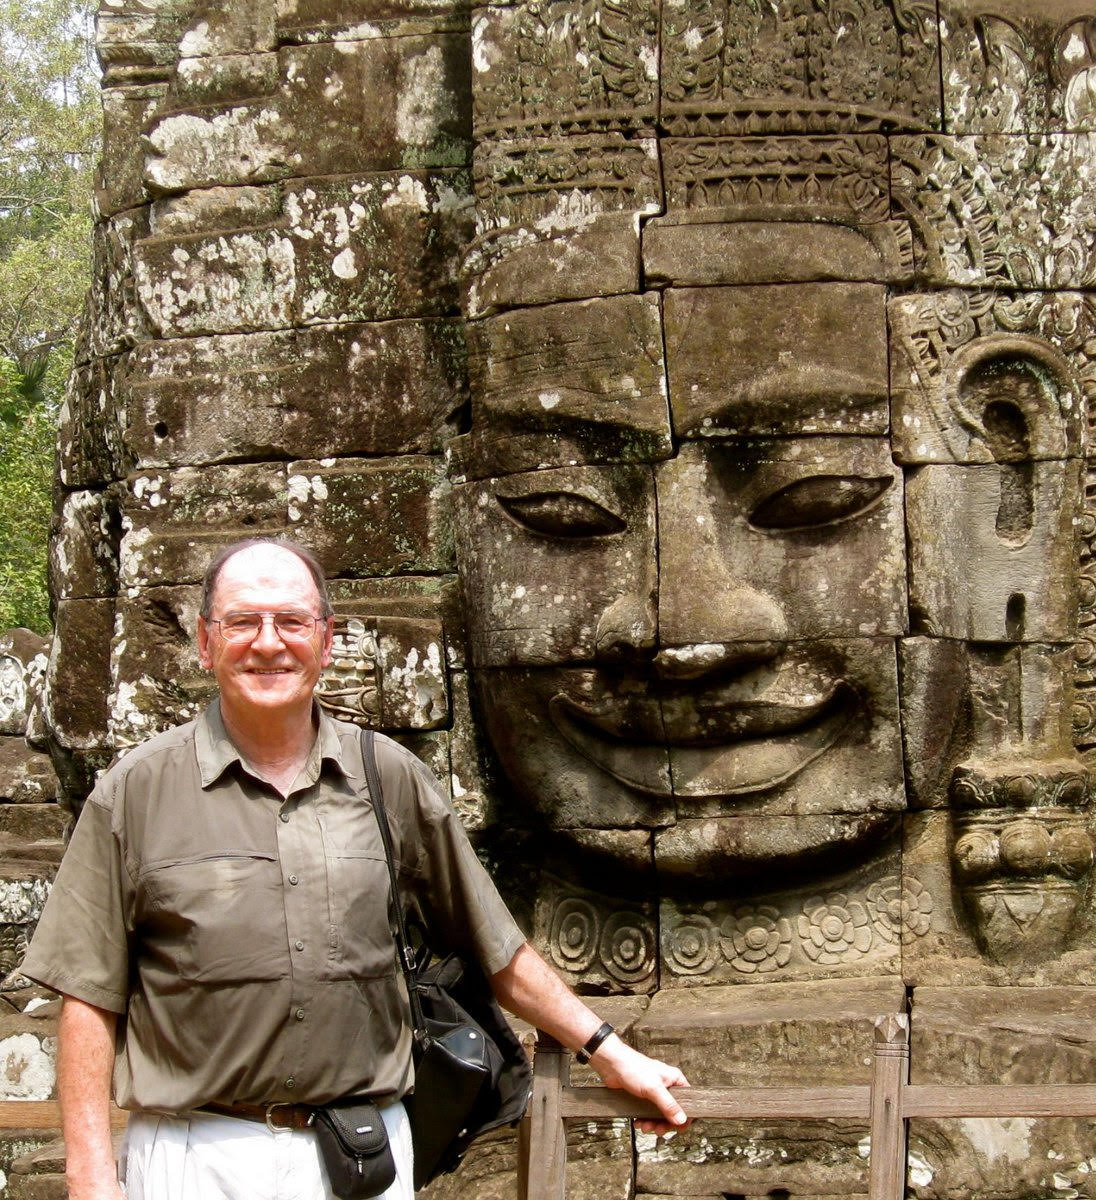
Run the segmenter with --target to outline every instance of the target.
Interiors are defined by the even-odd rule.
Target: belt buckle
[[[272,1131],[282,1131],[291,1130],[295,1127],[291,1124],[285,1125],[278,1125],[274,1123],[273,1118],[274,1110],[281,1107],[290,1108],[296,1107],[296,1105],[290,1102],[276,1102],[266,1106],[266,1112],[265,1119],[267,1127]],[[310,1114],[308,1125],[312,1124],[313,1117]]]

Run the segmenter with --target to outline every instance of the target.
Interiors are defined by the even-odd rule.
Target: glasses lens
[[[303,614],[288,612],[282,612],[274,615],[275,626],[280,637],[288,641],[300,641],[305,640],[313,633],[314,623],[314,618]]]
[[[220,625],[222,634],[227,640],[235,642],[244,642],[254,639],[262,628],[262,615],[253,613],[246,614],[233,614],[221,620]]]

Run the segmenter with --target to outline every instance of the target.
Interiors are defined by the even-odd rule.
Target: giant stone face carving
[[[453,445],[455,515],[475,700],[502,779],[496,810],[501,826],[526,831],[524,855],[541,873],[537,935],[561,968],[602,987],[900,972],[900,961],[939,963],[941,929],[988,964],[1051,959],[1077,944],[1090,882],[1089,780],[1061,720],[1071,684],[1067,647],[1077,635],[1076,569],[1088,304],[1064,292],[1008,290],[1060,284],[1062,255],[1033,259],[1028,231],[1036,207],[1019,185],[1040,162],[1060,180],[1043,205],[1078,218],[1077,145],[1068,139],[984,142],[933,135],[936,26],[929,10],[857,4],[844,25],[821,3],[747,15],[747,5],[666,6],[658,65],[641,16],[611,4],[599,25],[564,2],[483,9],[474,23],[478,240],[467,260],[472,430]],[[620,969],[604,932],[625,902],[636,947],[660,933],[644,974]],[[958,906],[899,847],[913,834],[932,838],[955,883]],[[865,77],[862,38],[894,69]],[[942,826],[932,810],[956,809]]]

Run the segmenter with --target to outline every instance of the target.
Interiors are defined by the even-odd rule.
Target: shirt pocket
[[[380,978],[394,974],[396,969],[396,952],[389,919],[390,884],[386,860],[373,853],[330,845],[332,840],[325,831],[325,851],[327,867],[329,926],[329,967],[333,978],[346,979]]]
[[[184,981],[205,983],[236,983],[283,978],[289,974],[287,937],[280,865],[272,852],[243,850],[148,865],[137,880],[140,903],[139,935],[145,957],[157,960]]]

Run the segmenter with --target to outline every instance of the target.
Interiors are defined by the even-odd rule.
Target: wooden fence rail
[[[842,1118],[864,1121],[870,1132],[869,1200],[904,1200],[906,1176],[907,1121],[915,1117],[1024,1117],[1096,1116],[1096,1085],[910,1085],[909,1080],[909,1024],[906,1015],[893,1013],[875,1021],[872,1084],[856,1086],[757,1088],[693,1088],[676,1093],[690,1117],[713,1119],[819,1119]],[[605,1087],[572,1087],[567,1084],[570,1054],[546,1034],[540,1033],[535,1057],[533,1095],[519,1137],[519,1193],[521,1200],[565,1200],[566,1120],[590,1120],[659,1115],[652,1105]]]

